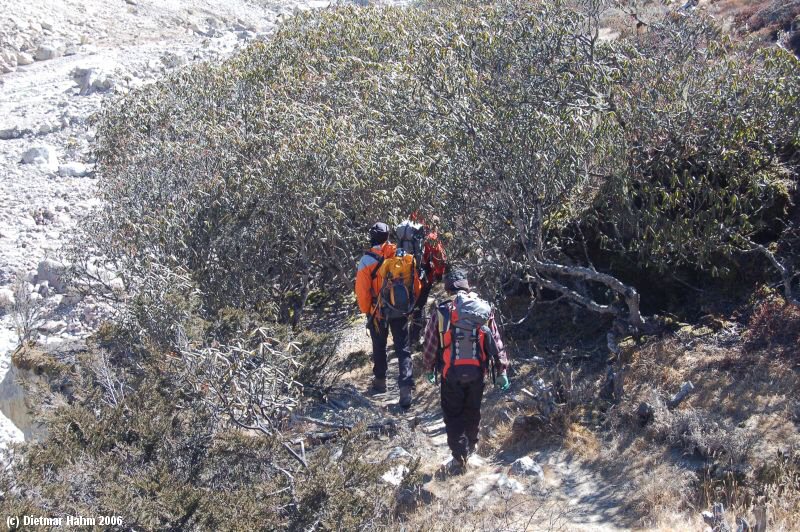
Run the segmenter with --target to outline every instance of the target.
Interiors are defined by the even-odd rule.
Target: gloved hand
[[[429,383],[433,385],[436,381],[436,377],[434,372],[430,372],[425,374],[425,377]]]
[[[498,377],[496,385],[499,387],[500,391],[505,392],[510,388],[510,382],[506,373],[503,373]]]

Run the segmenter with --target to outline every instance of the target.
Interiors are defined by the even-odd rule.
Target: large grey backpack
[[[440,346],[446,346],[445,335],[449,330],[452,344],[450,348],[450,355],[452,359],[451,370],[455,378],[459,380],[479,378],[482,372],[471,361],[479,361],[482,365],[489,363],[485,358],[486,353],[482,353],[479,343],[481,328],[486,325],[492,314],[491,305],[473,292],[459,292],[453,301],[453,312],[448,315],[444,312],[447,305],[440,307],[438,316],[440,336]]]
[[[419,268],[422,263],[422,258],[425,235],[425,229],[423,225],[409,220],[405,220],[396,226],[395,231],[397,238],[397,242],[398,248],[413,256]]]
[[[479,328],[489,320],[492,310],[491,305],[486,301],[482,299],[474,292],[462,292],[457,294],[454,300],[454,306],[458,317],[458,321],[455,325],[461,328],[468,329]]]

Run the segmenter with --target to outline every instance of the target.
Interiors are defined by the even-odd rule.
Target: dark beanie
[[[380,222],[376,223],[370,228],[369,233],[370,242],[373,246],[382,244],[388,240],[389,234],[389,228],[387,224]]]
[[[452,292],[460,290],[469,290],[470,288],[466,273],[463,270],[457,269],[446,274],[444,278],[444,286],[447,291]]]

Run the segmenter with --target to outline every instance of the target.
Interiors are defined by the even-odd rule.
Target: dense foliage
[[[783,231],[791,195],[797,184],[798,149],[800,145],[800,86],[797,82],[797,62],[787,51],[763,50],[751,54],[738,49],[711,26],[688,27],[682,20],[665,24],[661,32],[645,37],[629,55],[624,91],[614,95],[614,106],[621,124],[626,150],[624,170],[610,179],[590,219],[598,224],[603,241],[611,248],[635,255],[640,265],[664,271],[685,265],[718,273],[734,264],[737,251],[753,248],[752,238],[770,241]]]
[[[198,371],[194,379],[186,375],[193,362],[146,349],[136,334],[123,328],[106,327],[72,365],[63,365],[35,395],[47,432],[43,439],[27,443],[24,452],[3,455],[7,466],[0,476],[0,506],[7,515],[80,516],[120,516],[109,530],[261,530],[358,529],[373,521],[376,526],[389,520],[394,491],[379,482],[383,464],[364,461],[364,435],[357,430],[337,440],[337,447],[309,449],[304,465],[285,451],[284,436],[274,431],[266,435],[253,418],[254,411],[235,407],[223,408],[212,385],[227,387],[227,402],[237,403],[258,381],[241,368],[223,379]],[[227,413],[236,411],[238,426],[253,425],[254,430],[238,430],[226,421]],[[250,357],[250,374],[259,366],[255,357]],[[202,369],[206,370],[218,362],[211,356]],[[195,385],[198,378],[207,378],[205,387]],[[253,393],[253,398],[263,399],[264,394]]]
[[[467,7],[429,5],[427,9],[333,9],[292,18],[269,42],[256,44],[224,65],[195,66],[165,81],[130,94],[105,111],[99,123],[101,188],[105,206],[91,228],[96,251],[128,275],[129,288],[155,264],[188,270],[208,313],[224,307],[254,308],[279,320],[296,323],[312,294],[325,301],[349,293],[353,265],[364,245],[364,231],[377,218],[395,223],[414,210],[439,215],[445,228],[454,234],[453,255],[469,261],[477,277],[502,296],[521,287],[548,288],[592,309],[640,323],[637,291],[566,250],[575,239],[575,226],[591,227],[588,239],[598,239],[603,247],[663,270],[684,264],[714,272],[731,266],[757,235],[775,238],[783,229],[796,177],[799,118],[797,60],[779,49],[755,53],[730,44],[704,20],[671,18],[635,41],[606,42],[598,39],[597,17],[556,2],[501,2]]]

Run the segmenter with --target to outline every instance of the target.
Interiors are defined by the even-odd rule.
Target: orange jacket
[[[375,314],[379,318],[379,311],[375,308],[378,294],[383,286],[383,277],[377,273],[372,279],[373,272],[379,267],[379,261],[369,253],[365,253],[358,264],[355,285],[355,292],[358,305],[361,312],[367,315]],[[385,259],[393,257],[397,248],[395,244],[387,242],[381,245],[372,247],[369,251]],[[421,289],[421,283],[416,269],[415,268],[413,287],[414,297],[418,296]]]
[[[379,261],[369,253],[365,253],[362,257],[358,264],[357,269],[355,285],[355,292],[358,305],[362,313],[370,315],[374,310],[378,294],[383,284],[382,276],[376,275],[373,280],[372,276],[373,272],[379,265]],[[394,256],[396,251],[396,245],[388,242],[371,248],[370,251],[386,259]]]

